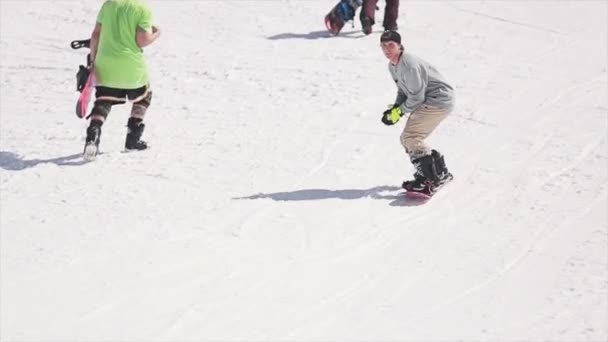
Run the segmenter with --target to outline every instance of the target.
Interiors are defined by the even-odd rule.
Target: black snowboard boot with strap
[[[127,124],[128,131],[127,132],[125,144],[125,151],[133,151],[144,150],[148,148],[147,142],[140,140],[143,133],[145,126],[142,119],[138,118],[130,117]]]
[[[415,179],[410,181],[405,181],[402,185],[403,188],[409,191],[426,192],[430,192],[438,184],[439,180],[437,173],[435,162],[431,154],[411,160],[416,169],[416,173],[414,175]]]
[[[93,160],[96,156],[98,152],[98,148],[100,141],[102,121],[96,120],[91,120],[88,129],[87,127],[87,132],[83,154],[83,157],[87,160]]]
[[[412,160],[413,165],[416,167],[416,172],[414,175],[414,180],[407,181],[403,183],[402,187],[409,192],[419,192],[431,196],[445,184],[453,179],[452,175],[447,169],[444,158],[438,151],[432,149],[432,153]]]
[[[448,182],[453,179],[453,176],[448,170],[445,163],[444,156],[436,150],[432,150],[432,156],[435,163],[435,168],[437,173],[438,181],[436,185],[440,186]]]

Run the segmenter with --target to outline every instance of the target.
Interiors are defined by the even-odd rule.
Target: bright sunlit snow
[[[0,267],[0,340],[14,341],[608,341],[608,75],[607,70],[608,4],[604,1],[401,1],[399,27],[407,50],[433,64],[455,88],[458,107],[427,141],[443,153],[455,179],[427,203],[407,201],[400,186],[414,171],[398,140],[404,122],[388,128],[380,122],[381,112],[395,99],[396,89],[379,46],[384,1],[380,1],[373,35],[363,36],[358,19],[337,37],[327,35],[322,19],[336,1],[151,1],[160,40],[145,50],[154,94],[144,137],[153,148],[140,153],[122,153],[130,107],[115,106],[102,130],[100,154],[95,162],[84,163],[81,156],[87,122],[75,116],[75,74],[87,51],[69,49],[70,41],[89,37],[102,1],[0,1]]]

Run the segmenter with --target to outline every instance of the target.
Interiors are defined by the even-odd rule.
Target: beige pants
[[[417,108],[414,112],[412,112],[407,120],[405,127],[400,137],[401,143],[405,149],[406,153],[409,154],[412,160],[431,153],[431,149],[423,142],[447,116],[452,109],[440,108],[423,104]]]

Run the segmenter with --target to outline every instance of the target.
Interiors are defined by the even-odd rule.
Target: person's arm
[[[90,48],[90,63],[92,64],[94,63],[98,48],[99,40],[101,32],[101,25],[100,23],[96,23],[95,27],[91,35]]]
[[[407,96],[402,90],[398,88],[398,89],[396,97],[394,104],[396,106],[400,106],[407,101]]]
[[[136,38],[137,45],[141,48],[145,47],[153,43],[160,35],[160,31],[156,26],[152,26],[152,32],[148,32],[138,27],[137,29]]]
[[[397,107],[404,103],[407,99],[407,96],[399,86],[398,80],[397,69],[389,64],[388,68],[392,79],[394,81],[397,88],[397,92],[396,97],[394,103],[394,107],[397,106]]]

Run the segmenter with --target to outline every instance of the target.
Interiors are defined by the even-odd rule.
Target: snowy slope
[[[371,341],[606,341],[608,337],[608,150],[607,145],[608,81],[607,66],[608,4],[604,1],[460,1],[444,2],[402,1],[399,24],[407,49],[435,65],[456,88],[458,107],[428,141],[443,153],[456,179],[428,203],[405,201],[398,186],[414,172],[398,142],[403,123],[390,128],[380,124],[380,113],[394,98],[395,90],[378,44],[380,24],[370,37],[347,25],[342,36],[327,38],[322,20],[333,1],[151,1],[162,39],[146,50],[154,92],[145,135],[153,149],[141,153],[121,154],[129,107],[115,107],[103,129],[100,157],[91,164],[80,159],[86,122],[74,116],[74,73],[87,52],[69,50],[69,41],[88,37],[101,1],[0,1],[0,339],[8,341],[200,341],[204,340]]]

